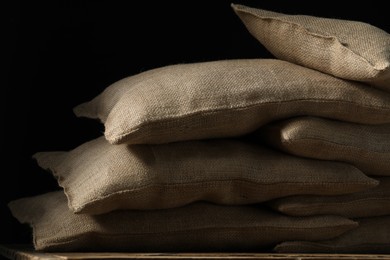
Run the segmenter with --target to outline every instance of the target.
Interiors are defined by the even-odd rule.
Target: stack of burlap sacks
[[[100,119],[105,125],[105,136],[85,143],[70,152],[41,152],[34,156],[41,167],[53,173],[63,190],[11,202],[10,207],[15,217],[33,227],[35,249],[51,251],[239,251],[389,253],[390,248],[390,37],[386,32],[364,23],[304,16],[292,16],[236,5],[232,6],[249,30],[277,59],[230,60],[169,66],[148,71],[116,82],[91,101],[74,108],[76,115]]]

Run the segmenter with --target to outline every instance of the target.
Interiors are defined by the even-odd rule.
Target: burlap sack
[[[366,23],[354,21],[332,19],[301,15],[290,15],[253,8],[241,5],[232,5],[234,10],[243,22],[251,34],[272,53],[275,57],[321,71],[341,78],[366,82],[385,90],[390,91],[390,36],[387,32]]]
[[[261,138],[268,144],[278,149],[294,155],[317,159],[347,162],[354,165],[366,174],[371,175],[390,176],[390,124],[371,126],[367,125],[355,124],[337,121],[311,117],[301,117],[283,121],[265,126],[262,130],[256,133],[257,137]]]
[[[329,195],[342,194],[365,190],[378,184],[376,180],[370,179],[354,167],[347,164],[303,159],[278,153],[256,145],[232,140],[227,140],[180,142],[161,145],[111,145],[103,137],[88,142],[69,152],[47,152],[39,153],[34,156],[41,167],[51,170],[69,198],[69,207],[76,213],[100,214],[116,209],[154,209],[178,207],[195,201],[202,200],[228,205],[256,203],[284,196],[300,194],[316,194]]]
[[[283,61],[281,60],[230,60],[169,66],[145,72],[122,80],[110,86],[101,94],[91,101],[74,108],[76,115],[100,119],[105,125],[105,136],[111,144],[127,143],[131,144],[150,143],[164,143],[176,141],[226,137],[242,135],[251,132],[270,121],[300,115],[309,115],[327,117],[354,122],[371,124],[390,123],[390,95],[358,83],[349,82],[309,69]]]
[[[317,242],[300,241],[292,242],[285,242],[280,244],[275,247],[275,252],[286,253],[351,253],[355,254],[360,253],[390,253],[390,216],[382,216],[384,217],[379,217],[356,219],[360,226],[353,230],[349,231],[334,239],[325,241]]]
[[[359,192],[347,195],[331,196],[310,196],[306,195],[298,196],[292,196],[271,201],[268,205],[274,209],[288,215],[295,216],[331,215],[338,215],[351,218],[373,217],[376,216],[390,215],[390,177],[377,178],[381,182],[378,186],[363,192]]]
[[[296,218],[284,216],[261,208],[249,207],[231,207],[202,203],[197,203],[184,207],[166,210],[142,211],[117,211],[101,215],[74,214],[68,209],[65,196],[62,192],[53,192],[30,198],[26,198],[11,202],[9,206],[13,214],[20,222],[29,224],[33,227],[34,245],[37,250],[58,251],[76,251],[80,250],[101,251],[110,251],[117,250],[145,252],[158,251],[256,251],[271,248],[279,242],[286,240],[308,239],[313,241],[333,238],[358,226],[355,222],[341,217],[333,216],[326,216],[307,218]]]

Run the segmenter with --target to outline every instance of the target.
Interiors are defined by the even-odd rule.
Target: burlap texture
[[[298,196],[291,196],[274,200],[268,203],[272,208],[285,214],[293,216],[333,215],[338,215],[350,218],[358,218],[379,216],[390,215],[390,177],[377,178],[381,182],[378,186],[366,191],[346,195],[330,196],[310,196],[306,195]]]
[[[294,155],[317,159],[347,162],[355,166],[368,175],[386,176],[390,176],[390,124],[372,126],[368,125],[356,124],[332,120],[310,117],[300,117],[267,125],[263,129],[256,133],[257,136],[273,147]]]
[[[378,28],[362,22],[324,18],[302,15],[290,15],[253,8],[241,5],[232,5],[234,10],[243,22],[251,34],[272,53],[275,57],[321,71],[341,78],[366,82],[385,90],[390,91],[390,34]]]
[[[370,254],[379,253],[390,253],[390,216],[382,216],[384,217],[379,217],[356,219],[360,226],[353,230],[347,232],[337,238],[330,240],[318,242],[297,241],[291,242],[285,242],[280,244],[275,247],[275,251],[281,253],[351,253],[355,254],[362,253],[372,253]]]
[[[80,215],[74,214],[68,209],[65,196],[62,192],[53,192],[38,196],[10,202],[10,208],[14,216],[22,223],[28,223],[33,227],[34,245],[37,250],[58,251],[77,251],[81,250],[100,251],[108,251],[119,250],[145,252],[158,251],[256,251],[271,248],[281,241],[288,240],[307,239],[313,241],[333,238],[358,226],[355,222],[341,217],[329,216],[298,218],[284,216],[261,208],[249,207],[231,207],[202,203],[197,203],[184,207],[166,210],[142,211],[117,211],[101,215]]]
[[[252,59],[254,60],[230,60],[169,66],[149,71],[122,80],[112,85],[91,101],[77,106],[74,110],[76,115],[100,119],[105,125],[105,137],[112,144],[127,143],[131,144],[150,143],[164,143],[178,141],[237,136],[248,133],[273,120],[302,115],[308,115],[326,117],[353,122],[371,124],[390,123],[390,94],[366,86],[355,82],[350,82],[284,61],[276,60]]]
[[[367,177],[354,167],[343,163],[310,160],[282,154],[256,145],[233,140],[188,141],[161,145],[111,145],[102,137],[86,143],[69,152],[44,152],[34,155],[41,167],[52,171],[67,194],[70,208],[78,213],[100,214],[116,209],[154,209],[178,207],[195,201],[202,200],[228,205],[257,203],[284,196],[302,194],[314,194],[329,195],[342,194],[365,190],[378,184],[376,180]]]

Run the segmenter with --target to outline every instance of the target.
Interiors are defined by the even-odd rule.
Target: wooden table
[[[371,255],[337,254],[286,254],[264,253],[118,253],[76,253],[46,253],[34,251],[31,246],[21,245],[0,245],[0,255],[4,256],[5,258],[19,260],[60,260],[99,259],[255,259],[276,260],[280,259],[285,260],[323,260],[327,259],[350,260],[354,259],[359,260],[379,260],[390,260],[390,255]]]

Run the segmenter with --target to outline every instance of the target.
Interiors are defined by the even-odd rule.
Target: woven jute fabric
[[[21,223],[28,223],[33,227],[34,245],[37,250],[60,251],[76,251],[80,250],[103,251],[123,250],[128,251],[222,251],[239,251],[268,249],[283,241],[288,240],[308,239],[313,241],[333,238],[357,227],[357,223],[351,220],[336,216],[329,216],[298,218],[288,217],[257,207],[242,207],[225,206],[203,203],[196,203],[183,207],[163,210],[143,211],[136,210],[132,211],[115,211],[110,213],[99,215],[74,214],[68,209],[66,199],[63,192],[53,192],[38,196],[14,201],[9,204],[12,213]]]
[[[178,141],[237,136],[248,133],[273,120],[302,115],[322,116],[352,122],[372,124],[390,123],[390,95],[356,82],[348,82],[323,73],[284,61],[269,59],[254,59],[252,60],[229,60],[190,64],[173,65],[145,72],[116,82],[91,101],[77,106],[74,110],[76,115],[100,119],[105,125],[105,136],[111,144],[127,143],[131,144],[150,143],[164,143]]]
[[[232,5],[234,10],[252,35],[272,53],[275,57],[318,70],[341,78],[366,82],[384,90],[390,91],[390,35],[385,31],[366,23],[355,21],[333,19],[302,15],[290,15],[239,5]]]
[[[347,162],[355,166],[368,175],[386,176],[390,176],[390,124],[378,125],[375,126],[350,123],[313,117],[298,117],[291,119],[282,121],[272,124],[267,125],[255,134],[256,137],[263,140],[269,145],[286,152],[294,155],[317,159]]]
[[[297,241],[281,243],[275,247],[275,252],[286,253],[354,253],[352,254],[361,253],[390,253],[390,216],[381,216],[383,217],[363,218],[355,220],[359,223],[359,227],[347,232],[340,236],[334,239],[319,242]]]
[[[268,203],[269,206],[278,211],[288,215],[295,216],[331,215],[338,215],[350,218],[358,218],[379,216],[390,215],[390,177],[382,177],[377,179],[381,182],[378,186],[363,192],[359,192],[347,195],[329,196],[316,196],[312,195],[292,196],[274,200]]]
[[[102,137],[86,143],[69,152],[44,152],[34,155],[40,166],[51,171],[58,179],[69,199],[69,205],[72,210],[79,213],[99,214],[116,209],[154,209],[178,207],[199,200],[231,205],[257,203],[284,196],[306,194],[332,195],[350,193],[368,189],[378,184],[377,180],[371,179],[349,164],[311,160],[282,154],[253,144],[232,140],[217,140],[180,142],[161,145],[111,145]]]

